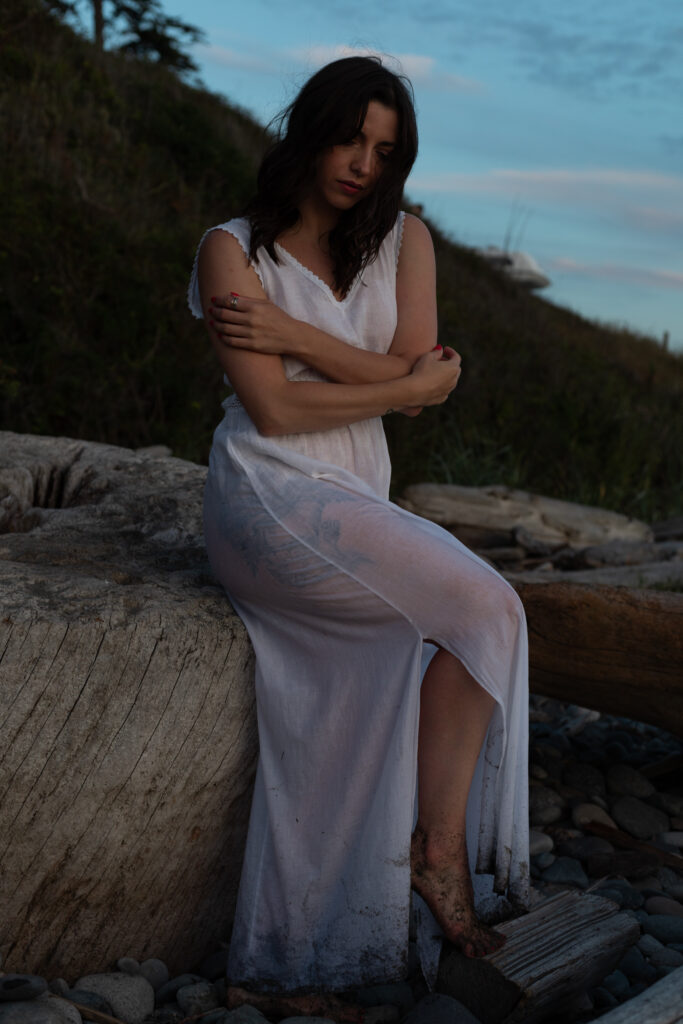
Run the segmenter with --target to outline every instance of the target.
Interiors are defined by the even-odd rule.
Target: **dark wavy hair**
[[[257,192],[244,210],[252,226],[250,256],[255,261],[257,249],[263,245],[274,261],[279,262],[273,243],[282,232],[295,225],[299,218],[298,203],[304,198],[314,182],[318,155],[326,148],[352,140],[362,128],[370,101],[374,100],[396,111],[398,119],[396,143],[382,171],[379,183],[368,195],[342,214],[329,236],[329,247],[333,262],[336,289],[345,296],[358,274],[375,258],[382,242],[395,223],[399,210],[405,181],[417,155],[417,131],[411,82],[387,69],[377,56],[354,56],[335,61],[322,68],[305,84],[296,98],[280,117],[278,136],[264,157],[257,177]]]

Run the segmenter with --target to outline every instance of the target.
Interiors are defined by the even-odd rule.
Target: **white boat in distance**
[[[528,253],[519,251],[508,252],[494,245],[473,250],[480,256],[521,286],[531,289],[539,289],[547,287],[551,282],[533,258]]]

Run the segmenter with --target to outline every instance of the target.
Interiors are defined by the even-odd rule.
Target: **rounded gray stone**
[[[554,844],[552,837],[543,832],[537,830],[531,829],[529,835],[529,855],[532,857],[545,852],[549,852],[553,850]]]
[[[552,852],[546,851],[535,856],[533,860],[535,867],[542,871],[551,866],[557,858]]]
[[[668,816],[663,812],[633,796],[622,796],[615,801],[611,809],[612,816],[620,827],[634,837],[640,839],[650,839],[659,833],[667,831],[669,826]]]
[[[630,985],[627,977],[621,970],[617,969],[603,979],[602,986],[605,988],[620,1001],[626,998],[629,994]]]
[[[683,906],[679,901],[663,896],[649,896],[644,905],[645,910],[650,914],[662,914],[683,917]]]
[[[647,962],[642,952],[637,945],[633,945],[626,953],[618,965],[618,968],[628,977],[631,982],[638,981],[643,981],[649,983],[655,980],[656,976],[656,971],[652,965]]]
[[[125,956],[118,959],[116,965],[118,970],[128,974],[136,976],[140,974],[140,965],[138,960],[132,957]]]
[[[683,918],[675,915],[667,915],[657,914],[655,915],[648,915],[643,924],[644,931],[648,934],[653,936],[663,944],[672,943],[679,943],[683,942]]]
[[[580,836],[564,840],[560,845],[557,852],[561,855],[573,857],[582,861],[598,854],[607,854],[614,853],[614,847],[609,841],[597,836]]]
[[[576,806],[572,809],[572,820],[574,824],[578,829],[582,829],[589,823],[594,821],[611,827],[615,827],[615,821],[604,809],[593,803],[583,803]]]
[[[267,1018],[259,1011],[253,1007],[246,1005],[237,1008],[229,1012],[224,1019],[224,1024],[268,1024]]]
[[[9,973],[0,977],[0,1002],[16,1002],[34,999],[48,991],[47,981],[38,975]]]
[[[204,981],[205,979],[197,974],[186,973],[175,977],[169,980],[158,989],[155,994],[156,1005],[159,1006],[166,1002],[175,1000],[176,994],[180,988]]]
[[[460,1001],[446,995],[433,993],[420,1000],[407,1016],[403,1019],[402,1024],[482,1024]]]
[[[166,964],[161,960],[157,958],[150,958],[140,963],[140,973],[152,986],[155,992],[168,982],[170,976]]]
[[[555,862],[542,872],[542,879],[547,882],[551,882],[561,885],[567,885],[584,889],[588,886],[589,880],[579,861],[569,857],[558,857]]]
[[[563,772],[563,781],[566,785],[578,790],[590,799],[596,796],[602,797],[606,795],[605,779],[602,772],[590,764],[575,762],[566,766]]]
[[[65,997],[73,1002],[105,1014],[112,1016],[112,1008],[107,1000],[100,995],[86,990],[76,989],[70,989],[64,993]]]
[[[220,1007],[214,986],[209,981],[202,981],[191,985],[181,987],[176,994],[176,999],[181,1009],[186,1016],[195,1016]]]
[[[533,825],[547,825],[560,819],[563,814],[563,799],[553,790],[544,786],[531,786],[529,792],[529,808],[530,820]]]
[[[46,993],[34,999],[18,1002],[12,1002],[0,1004],[0,1024],[82,1024],[82,1019],[77,1009],[70,1003],[59,997]]]
[[[641,799],[646,799],[655,793],[656,789],[652,782],[636,769],[626,764],[617,763],[609,766],[607,770],[607,786],[611,793],[618,795],[632,796]]]
[[[107,1000],[111,1007],[113,1015],[128,1024],[140,1024],[154,1010],[154,990],[149,982],[142,976],[134,976],[119,972],[111,972],[84,976],[77,981],[74,987],[95,993]]]

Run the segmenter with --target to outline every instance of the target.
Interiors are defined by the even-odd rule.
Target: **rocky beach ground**
[[[572,1010],[568,1021],[584,1024],[638,995],[658,980],[683,965],[683,744],[675,737],[656,727],[533,696],[530,707],[530,756],[529,761],[532,882],[537,902],[564,889],[589,890],[607,898],[639,922],[640,936],[615,969]],[[187,964],[187,972],[172,978],[161,960],[138,961],[124,955],[115,965],[103,964],[101,973],[77,979],[45,978],[16,974],[0,975],[0,1024],[81,1024],[83,1017],[77,1006],[95,1011],[90,1015],[105,1024],[103,1014],[129,1024],[175,1024],[197,1018],[208,1024],[266,1024],[270,1019],[252,1006],[226,1010],[225,967],[228,947],[226,943],[198,964]],[[406,983],[373,987],[354,993],[355,1001],[366,1006],[365,1024],[396,1020],[406,1024],[478,1024],[468,1009],[449,996],[428,993],[417,969]],[[286,1024],[320,1024],[330,1018],[289,1016]],[[606,839],[604,828],[618,829]]]

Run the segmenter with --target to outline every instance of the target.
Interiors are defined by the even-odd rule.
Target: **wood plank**
[[[627,1002],[599,1017],[600,1024],[683,1024],[683,967],[679,967],[646,990]]]
[[[484,1024],[532,1024],[549,1016],[554,1009],[595,986],[614,969],[625,952],[637,939],[640,933],[639,923],[629,915],[620,912],[614,903],[599,896],[571,891],[560,893],[536,907],[529,914],[495,926],[508,937],[502,950],[480,960],[469,959],[451,947],[445,950],[441,960],[437,989],[460,1000]]]

